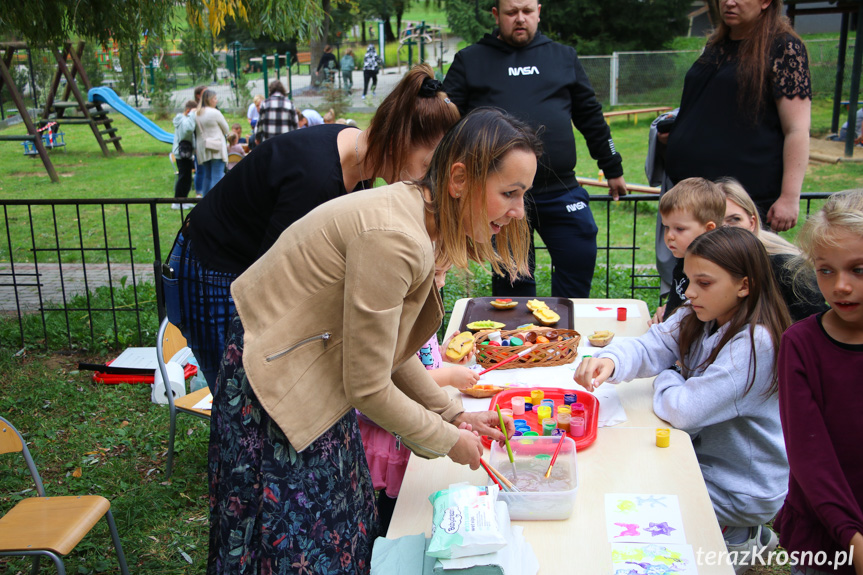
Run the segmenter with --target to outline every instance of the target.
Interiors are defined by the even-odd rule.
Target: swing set
[[[80,40],[74,50],[71,42],[66,42],[61,50],[52,48],[51,52],[58,63],[38,125],[32,119],[24,103],[21,91],[15,82],[11,72],[12,64],[16,51],[28,49],[25,42],[0,42],[0,90],[6,85],[27,130],[27,135],[5,135],[0,132],[0,141],[13,141],[22,142],[27,155],[39,155],[52,182],[59,183],[59,178],[48,154],[47,149],[65,148],[64,133],[59,131],[60,124],[88,124],[104,155],[109,156],[108,143],[113,144],[116,151],[122,153],[121,138],[101,102],[88,102],[87,93],[92,87],[83,67],[81,58],[86,44]],[[66,80],[62,98],[57,98],[62,78]],[[79,81],[84,87],[83,92],[79,87]]]

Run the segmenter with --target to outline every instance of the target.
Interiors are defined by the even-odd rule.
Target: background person
[[[863,191],[835,193],[819,212],[808,219],[799,236],[809,270],[815,269],[821,294],[830,304],[830,309],[799,322],[789,328],[783,336],[779,354],[779,402],[790,473],[788,493],[774,523],[780,534],[780,542],[784,548],[799,555],[810,552],[800,565],[791,567],[792,575],[863,574],[863,449],[857,439],[863,436],[863,419],[857,416],[863,408],[859,374],[863,372],[863,216]],[[814,564],[812,556],[823,551],[831,561],[841,552],[851,553],[854,565],[836,566]]]
[[[686,75],[679,113],[670,132],[666,157],[666,170],[673,183],[692,176],[715,180],[731,176],[741,183],[754,200],[764,221],[775,231],[786,231],[797,223],[801,188],[808,160],[810,116],[812,94],[806,49],[784,16],[782,0],[723,0],[720,4],[722,20],[699,58]]]
[[[438,88],[430,67],[423,65],[412,68],[383,102],[365,131],[342,125],[323,125],[270,139],[257,148],[227,174],[226,178],[190,214],[176,239],[169,262],[177,277],[180,295],[177,317],[170,318],[182,331],[212,389],[224,349],[225,336],[234,305],[229,290],[230,284],[271,247],[286,228],[321,204],[352,191],[370,189],[378,176],[390,183],[419,177],[424,173],[432,151],[444,134],[460,118],[457,109]]]
[[[340,61],[340,71],[341,71],[343,87],[347,94],[351,93],[353,84],[352,77],[352,73],[356,66],[353,54],[353,50],[351,48],[347,48],[346,52]]]
[[[232,132],[227,136],[228,154],[237,154],[242,157],[246,155],[243,145],[239,144],[237,133]],[[230,160],[227,164],[227,170],[231,170],[238,162],[230,162]]]
[[[370,82],[372,87],[371,91],[372,97],[374,97],[377,84],[377,77],[379,69],[382,65],[382,61],[373,44],[369,44],[366,53],[364,57],[363,66],[364,85],[363,90],[363,100],[367,95],[368,89]]]
[[[172,209],[190,208],[195,206],[188,204],[181,204],[182,200],[188,197],[192,184],[192,171],[194,167],[195,143],[195,133],[196,129],[195,116],[195,111],[197,107],[195,100],[188,100],[185,105],[183,113],[178,113],[173,120],[175,130],[172,151],[174,155],[177,167],[177,178],[175,183],[174,196],[177,201],[171,205]]]
[[[318,77],[321,82],[331,82],[337,62],[334,54],[332,54],[332,45],[326,45],[316,70]]]
[[[496,415],[490,411],[469,413],[434,381],[415,354],[438,329],[444,313],[434,282],[436,264],[449,262],[466,271],[468,261],[488,262],[500,272],[513,275],[527,268],[528,229],[524,221],[523,196],[533,179],[541,144],[529,127],[497,111],[476,111],[450,130],[435,150],[426,176],[418,182],[403,182],[330,201],[286,229],[274,246],[233,283],[232,290],[237,306],[214,395],[209,458],[211,525],[208,573],[260,572],[263,566],[272,573],[293,571],[291,565],[335,566],[338,573],[369,573],[372,543],[379,531],[373,488],[353,407],[401,439],[402,444],[423,457],[447,457],[478,470],[483,448],[477,431],[499,441],[513,432],[511,418],[503,430],[494,428]],[[512,258],[499,258],[490,241],[493,236]]]
[[[287,96],[287,92],[283,84],[279,80],[274,80],[269,85],[270,96],[263,102],[259,111],[259,117],[255,133],[260,135],[262,141],[284,133],[298,129],[297,110]]]
[[[792,269],[794,263],[801,255],[800,249],[775,233],[762,228],[760,217],[754,203],[741,185],[733,179],[725,179],[717,182],[726,197],[725,225],[746,228],[759,239],[767,251],[773,273],[789,311],[793,323],[817,313],[826,311],[828,307],[818,289],[815,276],[811,271],[802,270],[796,274]]]
[[[216,107],[218,98],[215,91],[207,89],[203,93],[195,118],[197,126],[196,135],[196,156],[202,176],[201,190],[204,197],[224,176],[227,157],[226,135],[230,132],[227,122],[222,114]]]
[[[615,198],[626,193],[621,157],[614,147],[609,127],[602,114],[602,108],[574,49],[554,42],[538,31],[541,7],[536,0],[498,0],[492,10],[498,28],[475,44],[457,52],[445,80],[445,89],[462,114],[481,106],[499,107],[536,127],[545,126],[541,134],[545,154],[541,160],[536,180],[528,198],[530,227],[539,232],[547,247],[554,267],[551,291],[555,297],[589,297],[597,252],[596,241],[597,228],[589,207],[589,194],[577,182],[575,177],[576,153],[572,124],[584,136],[591,154],[608,179],[611,195]],[[495,275],[492,280],[493,294],[497,296],[536,296],[536,285],[532,278],[534,265],[531,257],[531,277],[520,278],[515,282]]]
[[[259,94],[255,95],[252,103],[249,107],[247,113],[247,118],[249,122],[251,128],[254,133],[259,117],[259,111],[260,107],[264,100],[263,96]]]

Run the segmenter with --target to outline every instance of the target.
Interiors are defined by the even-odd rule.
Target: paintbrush
[[[555,463],[561,448],[565,440],[565,436],[561,436],[559,440],[556,448],[551,459],[549,466],[545,474],[545,478],[548,479],[552,471],[553,466]]]
[[[520,492],[520,489],[517,487],[498,470],[494,467],[487,463],[485,463],[481,458],[481,462],[488,472],[489,471],[494,474],[507,489],[507,490],[515,492]]]
[[[501,410],[499,404],[495,404],[495,408],[499,417],[499,422],[500,428],[503,434],[509,460],[512,466],[514,477],[517,477],[517,474],[514,462],[514,457],[508,437],[507,438],[506,428]]]
[[[512,356],[484,370],[479,373],[480,376],[488,372],[517,359],[529,353],[535,349],[537,345],[534,345],[527,349],[522,351],[517,354]]]
[[[483,467],[489,476],[496,485],[503,491],[507,491],[507,488],[503,486],[496,476],[491,470],[484,460],[480,457],[480,462]]]

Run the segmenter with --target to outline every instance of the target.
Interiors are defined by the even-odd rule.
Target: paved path
[[[407,70],[407,65],[404,61],[400,67],[387,67],[378,74],[378,85],[375,96],[366,100],[362,100],[363,76],[362,70],[354,70],[353,75],[353,88],[349,112],[372,112],[391,91]],[[312,108],[321,109],[324,104],[323,95],[311,87],[311,76],[307,74],[291,74],[291,86],[294,104],[300,109]],[[213,85],[208,87],[214,89],[219,96],[220,106],[236,107],[235,94],[230,85]],[[457,50],[457,46],[461,38],[452,36],[445,39],[442,59],[444,63],[451,63]],[[173,95],[173,102],[177,108],[182,108],[184,103],[193,98],[194,87],[176,90]],[[249,90],[252,95],[264,93],[264,81],[260,79],[249,82]],[[439,68],[438,59],[431,50],[426,50],[427,61],[437,72]],[[286,75],[282,66],[281,81],[287,85]],[[269,81],[276,79],[275,74],[270,74]],[[249,102],[240,106],[244,111],[248,106]],[[140,109],[148,109],[149,105],[142,105]],[[418,52],[415,48],[414,56],[417,57]],[[139,95],[139,104],[143,103]]]
[[[64,289],[66,303],[75,295],[83,295],[88,289],[92,292],[98,287],[111,285],[120,287],[122,278],[126,277],[126,286],[131,285],[133,272],[131,264],[112,264],[109,269],[108,264],[87,264],[85,281],[84,265],[80,264],[63,264],[43,264],[38,265],[38,277],[35,264],[18,264],[14,266],[15,275],[13,280],[11,264],[0,262],[0,311],[37,311],[40,306],[40,289],[43,302],[64,303]],[[153,281],[153,271],[151,266],[134,265],[134,280],[139,284],[144,281]]]

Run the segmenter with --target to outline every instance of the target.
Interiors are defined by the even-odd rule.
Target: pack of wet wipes
[[[506,539],[498,523],[495,512],[495,505],[499,488],[495,485],[479,487],[467,484],[456,484],[430,495],[429,499],[433,507],[433,527],[427,555],[439,558],[457,558],[492,553],[506,546]]]

